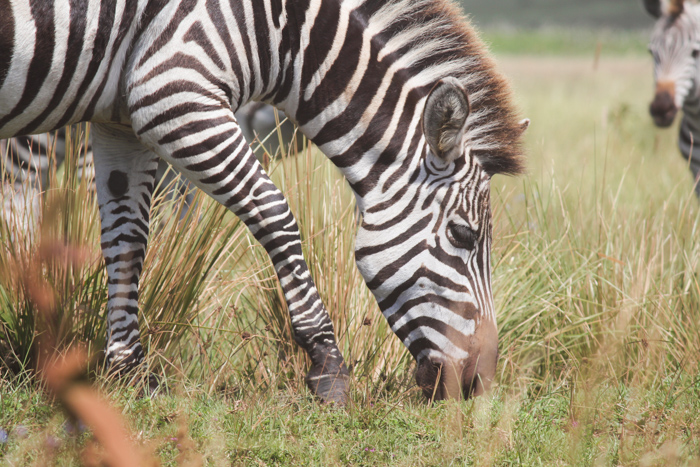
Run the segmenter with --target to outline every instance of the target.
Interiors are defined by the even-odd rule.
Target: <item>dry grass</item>
[[[355,219],[354,199],[336,170],[313,149],[272,163],[271,176],[288,197],[302,230],[304,251],[321,294],[333,318],[343,352],[354,368],[353,397],[347,410],[319,406],[304,389],[305,357],[292,343],[288,317],[269,259],[233,217],[202,199],[184,226],[174,221],[170,205],[157,215],[142,285],[144,339],[149,345],[150,367],[165,375],[170,391],[159,399],[140,399],[132,389],[98,378],[126,419],[140,446],[148,446],[166,463],[175,464],[197,451],[208,464],[358,465],[529,464],[537,465],[590,464],[638,465],[691,464],[700,456],[700,285],[698,278],[700,212],[685,165],[675,147],[675,133],[654,130],[646,111],[652,88],[650,64],[644,59],[602,59],[595,69],[593,57],[580,60],[513,58],[501,60],[513,80],[523,113],[533,121],[528,137],[530,175],[520,179],[494,179],[494,290],[499,319],[501,355],[498,384],[492,395],[470,402],[425,406],[413,385],[411,359],[389,330],[355,268],[353,254]],[[99,315],[104,309],[104,277],[90,260],[70,273],[41,270],[67,309],[78,309],[76,297],[92,297],[92,312],[65,314],[65,329],[90,329],[69,340],[101,339]],[[48,416],[17,408],[34,397],[33,384],[6,377],[2,383],[4,415],[0,414],[0,427],[12,428],[33,419],[37,427],[26,441],[17,440],[0,449],[11,463],[33,458],[22,449],[61,424],[52,407]],[[94,215],[94,204],[82,203],[84,211],[68,211],[67,225],[53,234],[62,244],[87,247],[87,259],[96,255],[96,228],[84,225]],[[2,316],[32,316],[30,308],[11,314],[7,304],[27,304],[25,294],[12,284],[11,271],[35,250],[21,247],[2,250]],[[58,459],[74,459],[84,440],[74,449],[64,449]],[[5,329],[18,323],[3,318]]]

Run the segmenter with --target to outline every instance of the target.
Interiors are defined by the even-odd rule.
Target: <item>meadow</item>
[[[490,394],[470,401],[426,404],[413,380],[413,361],[389,329],[354,265],[355,200],[335,168],[311,146],[298,156],[267,161],[276,184],[286,193],[301,227],[306,258],[335,324],[340,346],[354,373],[351,400],[346,408],[322,405],[311,396],[303,382],[307,362],[292,340],[282,296],[264,252],[234,217],[202,198],[181,224],[174,213],[183,206],[162,199],[154,215],[149,251],[141,283],[142,339],[149,351],[148,369],[163,377],[163,390],[156,397],[144,397],[141,385],[111,380],[92,359],[88,369],[94,385],[124,419],[130,442],[150,465],[698,465],[700,452],[700,210],[686,165],[676,147],[676,130],[655,130],[646,109],[652,97],[651,62],[638,38],[611,40],[610,53],[560,48],[544,55],[500,45],[511,40],[500,32],[488,33],[502,71],[511,79],[522,115],[533,121],[527,134],[528,174],[522,177],[493,179],[492,206],[494,214],[493,285],[499,323],[500,351],[497,382]],[[43,203],[43,225],[36,236],[5,222],[0,230],[0,413],[0,463],[11,465],[99,465],[105,449],[96,443],[94,431],[68,415],[58,400],[49,396],[33,371],[42,354],[32,344],[47,339],[64,349],[81,343],[89,354],[102,347],[106,283],[99,252],[97,209],[84,182],[69,168],[59,170]]]

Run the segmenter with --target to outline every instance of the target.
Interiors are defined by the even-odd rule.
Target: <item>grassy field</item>
[[[646,111],[652,93],[650,60],[637,56],[596,57],[584,55],[572,58],[500,55],[501,69],[511,78],[522,114],[533,121],[527,135],[529,174],[521,178],[495,178],[492,191],[494,218],[493,282],[500,329],[498,381],[491,394],[471,401],[426,405],[412,379],[412,361],[388,328],[353,264],[354,199],[332,166],[312,151],[276,165],[273,178],[287,194],[301,226],[307,258],[321,294],[335,322],[343,353],[353,366],[352,400],[346,408],[323,406],[312,398],[302,383],[306,361],[293,344],[281,296],[264,253],[231,216],[203,201],[184,228],[167,216],[174,207],[163,203],[157,216],[142,284],[143,338],[150,350],[149,367],[166,378],[163,395],[141,398],[139,388],[109,380],[97,369],[95,385],[125,419],[129,440],[152,465],[570,465],[697,465],[700,461],[700,244],[700,214],[688,171],[675,146],[675,131],[656,131]],[[0,462],[9,465],[98,465],[104,449],[94,443],[95,432],[70,418],[27,372],[10,372],[7,367],[30,368],[37,355],[16,350],[37,338],[36,297],[24,278],[40,274],[58,304],[50,322],[60,324],[51,339],[61,342],[92,340],[92,348],[100,348],[102,328],[97,316],[105,301],[93,202],[85,203],[84,187],[68,172],[58,174],[57,187],[48,198],[42,235],[82,246],[80,258],[62,262],[6,226],[0,234],[6,247],[0,256],[0,342],[6,367],[0,367]],[[58,208],[62,216],[49,217]]]
[[[558,26],[532,30],[492,27],[488,27],[483,30],[483,37],[493,52],[502,55],[520,55],[552,57],[589,57],[593,60],[596,56],[619,57],[629,56],[634,57],[648,56],[648,47],[649,33],[645,31],[616,31],[604,29],[598,30],[567,28]]]
[[[487,1],[477,0],[459,0],[463,10],[474,18],[482,26],[504,26],[520,28],[535,28],[557,26],[563,27],[606,28],[617,30],[648,28],[651,23],[651,19],[645,11],[641,0],[492,0]]]

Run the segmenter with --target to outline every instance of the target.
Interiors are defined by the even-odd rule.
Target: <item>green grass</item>
[[[675,145],[675,131],[655,130],[646,111],[652,90],[650,59],[635,56],[602,58],[596,64],[592,57],[508,57],[500,59],[501,69],[513,80],[519,108],[533,121],[527,135],[529,175],[518,178],[496,178],[491,189],[494,215],[493,286],[499,321],[500,355],[497,384],[491,395],[471,401],[426,405],[412,380],[412,359],[389,330],[354,267],[352,252],[355,220],[352,196],[335,169],[314,151],[278,163],[271,169],[275,181],[287,194],[301,226],[305,252],[320,292],[334,320],[344,354],[354,366],[351,402],[346,409],[324,406],[313,400],[304,385],[305,356],[291,343],[288,318],[265,253],[229,215],[202,201],[198,228],[183,229],[160,216],[145,269],[143,304],[151,366],[166,375],[168,393],[152,399],[95,372],[96,384],[125,417],[136,444],[165,465],[196,465],[198,459],[212,465],[694,465],[700,460],[700,244],[700,211],[685,164]],[[44,395],[33,379],[3,371],[0,387],[0,425],[9,435],[0,446],[0,459],[10,465],[78,465],[81,452],[92,447],[90,433],[70,434],[60,405]],[[179,245],[207,240],[202,258]],[[192,275],[163,276],[180,261]],[[81,313],[67,322],[96,331],[97,323],[85,323]],[[189,299],[188,311],[174,306],[169,293]],[[72,291],[78,280],[64,286]]]
[[[532,30],[491,26],[483,28],[483,37],[492,52],[501,55],[571,56],[590,57],[592,61],[597,56],[637,56],[648,55],[648,47],[649,35],[648,31],[626,30],[566,28],[561,26],[549,27]]]
[[[649,28],[653,20],[645,11],[641,0],[488,0],[458,0],[463,10],[474,18],[479,25],[488,26],[507,26],[519,28],[562,27],[595,28],[605,28],[617,30]]]

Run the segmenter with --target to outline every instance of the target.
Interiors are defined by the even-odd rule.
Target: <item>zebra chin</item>
[[[467,358],[458,360],[447,356],[439,350],[428,351],[423,357],[417,359],[418,363],[415,378],[418,386],[429,401],[452,399],[468,399],[472,397],[481,395],[490,388],[495,377],[498,354],[498,338],[495,323],[483,321],[478,332],[468,339],[469,354]]]
[[[654,113],[652,110],[651,115],[654,123],[657,127],[662,128],[666,128],[670,127],[673,123],[678,112],[678,108],[673,108],[661,113]]]

